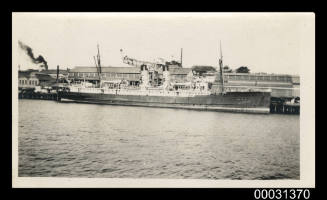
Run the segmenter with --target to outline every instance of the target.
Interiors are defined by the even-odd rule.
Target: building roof
[[[18,77],[20,78],[25,77],[26,78],[30,78],[30,73],[24,72],[19,71]]]
[[[122,73],[140,73],[140,69],[135,67],[103,67],[101,68],[102,72]],[[93,73],[97,73],[97,68],[95,67],[86,67],[78,66],[69,71],[72,72],[80,72]]]
[[[174,69],[169,69],[170,73],[170,74],[175,75],[185,75],[189,73],[189,72],[193,70],[190,68],[172,68]]]
[[[19,70],[18,73],[18,77],[20,78],[25,77],[26,78],[30,78],[33,72],[35,73],[39,71],[37,70],[30,69],[28,70],[23,71]]]
[[[131,74],[131,73],[135,74],[139,74],[140,72],[140,68],[136,67],[102,67],[102,72],[121,73]],[[79,66],[74,68],[69,72],[92,73],[97,73],[97,71],[96,67],[83,67]],[[175,75],[185,75],[189,73],[189,72],[193,70],[190,68],[169,68],[170,74]],[[157,72],[160,74],[162,74],[162,70],[161,69]]]
[[[235,75],[240,76],[244,75],[251,76],[284,76],[298,78],[300,77],[298,75],[282,74],[278,74],[262,73],[237,73],[233,72],[231,73],[225,73],[223,74],[230,75]]]
[[[40,81],[49,81],[52,82],[57,80],[53,78],[50,76],[51,75],[41,73],[36,73],[35,75],[39,80]]]
[[[57,72],[57,70],[55,69],[52,69],[48,70],[43,70],[39,73],[50,74],[56,74]],[[60,70],[59,68],[59,74],[68,74],[68,71],[66,70]]]

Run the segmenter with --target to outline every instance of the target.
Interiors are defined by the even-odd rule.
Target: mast
[[[181,48],[181,55],[180,62],[182,68],[183,56],[183,48]]]
[[[100,78],[100,74],[98,66],[96,57],[94,55],[93,59],[94,58],[95,65],[97,70],[98,75]]]
[[[222,53],[221,40],[220,42],[220,56],[219,61],[220,75],[221,77],[220,78],[222,86],[222,93],[224,93],[224,79],[223,64],[223,58]]]
[[[97,44],[98,53],[97,58],[98,56],[98,64],[100,75],[102,73],[101,66],[100,57],[99,44]]]
[[[59,77],[59,65],[57,65],[56,76],[56,83],[58,83]]]
[[[101,82],[101,72],[102,74],[101,68],[100,53],[99,48],[99,44],[97,44],[97,48],[98,52],[96,58],[94,55],[95,66],[96,66],[99,78],[99,85]]]

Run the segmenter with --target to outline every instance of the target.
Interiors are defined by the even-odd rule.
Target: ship
[[[270,111],[270,100],[271,90],[267,89],[239,88],[231,88],[225,87],[222,50],[220,44],[220,55],[218,62],[217,72],[214,77],[214,81],[209,82],[199,77],[194,76],[189,82],[179,83],[170,81],[170,66],[169,62],[161,61],[153,62],[137,60],[126,55],[122,55],[123,62],[139,69],[141,74],[140,79],[140,84],[137,86],[130,86],[123,81],[110,81],[101,79],[101,65],[99,45],[97,47],[97,55],[93,57],[99,78],[99,82],[95,84],[84,82],[76,84],[71,84],[58,92],[58,99],[62,102],[71,102],[128,106],[135,106],[182,109],[209,111],[235,112],[244,113],[257,113],[268,114]],[[159,71],[161,69],[163,76],[163,80],[160,84],[150,81],[152,76]]]

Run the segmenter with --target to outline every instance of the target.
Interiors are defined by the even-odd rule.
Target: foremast
[[[95,65],[96,67],[99,79],[99,85],[101,85],[101,78],[102,74],[101,63],[100,57],[99,44],[97,44],[97,48],[98,52],[96,56],[94,56]]]
[[[220,44],[220,51],[219,66],[217,70],[218,72],[216,76],[215,80],[212,86],[211,91],[212,94],[220,95],[221,94],[225,94],[224,81],[223,63],[223,58],[222,53],[221,42]]]
[[[222,52],[221,41],[220,44],[220,51],[219,66],[220,75],[221,87],[222,93],[225,93],[224,86],[224,78],[223,63],[223,59]]]

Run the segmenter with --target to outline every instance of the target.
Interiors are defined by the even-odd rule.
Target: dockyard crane
[[[161,58],[157,59],[161,61],[155,62],[143,61],[128,57],[128,56],[124,54],[122,49],[120,49],[121,54],[123,62],[123,63],[136,67],[140,67],[142,65],[146,65],[150,71],[158,71],[159,68],[164,65],[166,61],[163,59]]]

